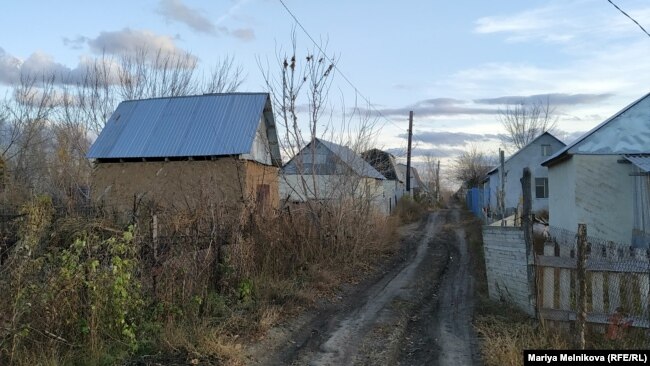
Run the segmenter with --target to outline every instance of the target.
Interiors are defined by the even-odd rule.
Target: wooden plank
[[[569,310],[551,309],[543,308],[539,310],[539,317],[544,320],[563,321],[571,322],[575,321],[577,317],[577,312]],[[592,312],[588,312],[586,319],[588,323],[599,324],[609,324],[609,320],[610,314]],[[632,327],[643,328],[650,328],[650,321],[646,318],[635,316],[629,316],[624,319],[632,321]]]
[[[543,299],[542,303],[545,308],[554,308],[555,275],[555,271],[552,267],[543,268]],[[545,256],[549,256],[554,255],[555,249],[555,245],[551,242],[547,242],[544,246],[544,252]],[[539,259],[542,256],[538,256]]]
[[[614,313],[616,309],[620,307],[620,285],[621,275],[617,273],[613,272],[607,273],[608,295],[609,303],[608,312]],[[615,259],[619,257],[617,247],[615,247],[613,243],[610,242],[607,247],[607,258],[611,259]]]
[[[572,269],[562,268],[559,271],[559,309],[566,310],[571,310],[571,296],[573,287],[572,284]],[[569,258],[575,260],[575,258],[570,258],[571,254],[571,248],[567,246],[560,246],[560,258]]]
[[[537,256],[537,265],[543,267],[564,268],[569,269],[573,269],[577,268],[576,259],[567,257],[559,257],[553,256],[553,253],[547,254],[545,249],[545,256]]]
[[[592,272],[608,272],[631,273],[650,273],[650,266],[648,262],[637,259],[619,259],[597,258],[591,258],[587,259],[586,270]],[[577,263],[575,258],[559,257],[545,255],[543,256],[537,255],[537,265],[543,267],[548,267],[570,269],[577,269]]]
[[[642,274],[637,274],[638,284],[639,288],[640,302],[640,309],[643,316],[647,318],[649,314],[648,309],[648,305],[650,290],[650,276],[644,273]],[[637,248],[634,254],[636,259],[640,261],[644,262],[650,265],[646,250]]]
[[[592,312],[602,313],[605,311],[604,294],[604,274],[601,272],[594,272],[591,274],[592,288]],[[592,249],[591,255],[593,259],[597,259],[602,257],[602,251],[600,246],[593,246]]]

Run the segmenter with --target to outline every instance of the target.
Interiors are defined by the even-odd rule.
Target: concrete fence
[[[483,226],[483,237],[484,249],[489,295],[491,299],[510,302],[531,316],[535,316],[535,302],[534,298],[535,290],[529,277],[528,265],[533,265],[527,255],[524,231],[518,227]]]

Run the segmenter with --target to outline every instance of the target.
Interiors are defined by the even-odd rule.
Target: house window
[[[542,156],[550,156],[551,154],[551,145],[545,144],[544,143],[541,147]]]
[[[535,186],[536,198],[548,198],[548,178],[535,178]]]

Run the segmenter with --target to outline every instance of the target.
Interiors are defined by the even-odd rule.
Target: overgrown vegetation
[[[318,298],[330,295],[339,283],[370,269],[378,259],[396,249],[395,228],[399,224],[398,217],[360,216],[349,210],[324,206],[320,223],[326,229],[316,230],[313,220],[305,213],[289,211],[280,215],[255,215],[252,205],[237,220],[219,211],[208,212],[209,206],[190,212],[160,212],[157,219],[161,226],[172,228],[153,239],[149,214],[142,213],[131,225],[119,225],[109,216],[87,218],[56,214],[48,197],[38,197],[23,206],[17,228],[17,240],[0,270],[0,292],[11,295],[0,298],[0,311],[3,326],[0,332],[0,364],[111,364],[141,355],[180,354],[187,358],[239,364],[242,344],[261,335],[283,317],[311,304]],[[346,217],[335,217],[332,212],[348,212]]]

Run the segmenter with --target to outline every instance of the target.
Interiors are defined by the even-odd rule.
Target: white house
[[[512,215],[517,209],[521,209],[522,199],[522,189],[520,180],[523,173],[523,169],[527,167],[531,172],[532,211],[547,210],[549,193],[548,186],[548,169],[540,164],[566,145],[550,133],[546,131],[505,160],[504,165],[505,176],[504,183],[504,197],[506,216]],[[497,195],[501,188],[501,180],[500,167],[498,166],[489,171],[484,182],[484,206],[489,207],[490,213],[498,213],[498,204]]]
[[[347,147],[317,138],[309,143],[282,168],[280,176],[280,198],[286,202],[304,202],[308,200],[335,201],[358,199],[374,204],[378,209],[383,210],[383,182],[386,178],[352,150]]]
[[[377,149],[372,149],[362,153],[361,156],[382,175],[386,178],[383,182],[383,193],[382,195],[383,203],[381,208],[383,212],[389,214],[393,212],[397,203],[401,198],[405,192],[405,182],[399,178],[396,169],[395,157],[390,153]]]
[[[411,196],[416,197],[422,194],[427,193],[427,187],[422,181],[416,168],[411,165],[410,176],[410,182]],[[399,180],[406,182],[406,176],[407,166],[404,164],[396,164],[396,172]]]
[[[549,211],[550,225],[573,231],[577,230],[578,223],[586,223],[589,236],[621,243],[631,243],[636,246],[648,246],[650,229],[649,173],[650,169],[650,93],[626,107],[563,149],[542,164],[549,168]]]

